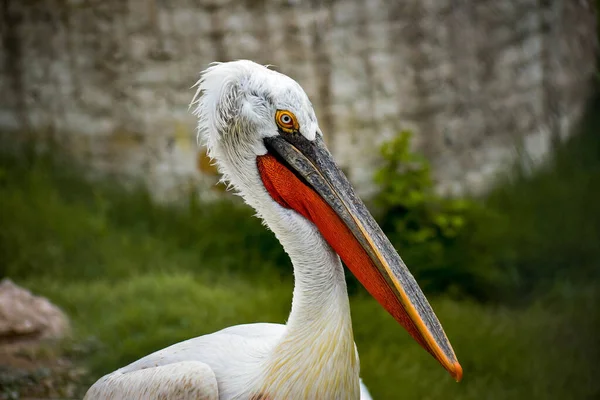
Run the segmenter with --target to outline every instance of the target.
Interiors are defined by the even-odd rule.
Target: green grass
[[[292,287],[289,262],[274,239],[247,208],[229,202],[204,205],[192,201],[186,207],[174,208],[154,204],[143,190],[125,190],[108,181],[86,182],[74,166],[41,159],[20,160],[2,155],[0,162],[0,273],[49,298],[63,308],[74,322],[74,341],[94,344],[83,361],[92,370],[92,379],[169,344],[235,324],[260,321],[284,322],[289,310]],[[521,308],[477,304],[441,296],[431,300],[457,352],[466,376],[459,385],[386,314],[376,302],[360,291],[351,297],[355,336],[361,357],[362,375],[376,399],[418,398],[423,399],[589,399],[600,396],[599,340],[600,318],[594,307],[600,302],[599,285],[571,283],[566,281]]]
[[[465,379],[459,385],[424,351],[371,299],[364,296],[355,296],[351,303],[356,341],[361,357],[362,376],[376,398],[481,399],[588,399],[600,394],[597,378],[600,371],[595,361],[599,355],[596,333],[600,327],[600,319],[594,308],[600,299],[598,287],[577,288],[574,293],[560,294],[524,309],[496,308],[441,298],[433,299],[432,303],[453,343],[465,372]],[[68,283],[32,279],[19,282],[52,299],[63,308],[75,321],[77,337],[84,338],[94,337],[99,344],[86,361],[93,368],[94,376],[110,371],[153,351],[175,342],[235,324],[259,321],[284,322],[291,298],[291,282],[276,286],[255,283],[234,279],[208,283],[191,273],[156,274],[148,273],[115,283],[105,281]]]

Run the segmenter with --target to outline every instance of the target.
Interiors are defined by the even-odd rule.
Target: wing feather
[[[179,400],[219,400],[217,380],[214,373],[208,365],[200,362],[188,361],[138,370],[126,373],[116,371],[103,377],[94,384],[85,395],[84,400],[156,400],[160,399]]]
[[[142,358],[98,380],[88,391],[84,400],[126,400],[159,399],[182,400],[194,399],[205,400],[215,400],[232,398],[232,394],[248,388],[247,372],[256,370],[252,366],[260,361],[285,332],[285,324],[256,323],[229,327],[214,333],[190,339],[173,345]],[[361,379],[361,400],[371,400],[370,394]]]

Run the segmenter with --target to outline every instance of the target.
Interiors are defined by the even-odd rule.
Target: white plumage
[[[462,372],[451,347],[436,317],[409,271],[333,161],[323,142],[323,137],[309,99],[300,86],[291,78],[249,61],[237,61],[213,65],[203,72],[192,106],[198,119],[198,132],[227,183],[235,189],[274,233],[292,261],[295,281],[291,311],[286,325],[262,324],[239,325],[211,334],[181,342],[147,356],[102,378],[92,386],[85,399],[204,399],[208,400],[371,399],[359,376],[359,360],[353,338],[350,310],[341,258],[369,291],[455,378],[460,379]]]
[[[293,261],[295,284],[292,309],[287,325],[259,323],[229,327],[218,332],[181,342],[147,356],[102,378],[92,386],[86,395],[85,399],[253,399],[370,399],[367,389],[359,386],[359,362],[353,339],[349,305],[341,261],[312,224],[293,211],[282,207],[273,201],[263,186],[256,167],[256,156],[267,154],[260,138],[278,133],[271,110],[261,96],[268,95],[277,102],[279,108],[293,108],[309,139],[314,138],[319,128],[308,98],[299,85],[288,77],[249,61],[238,61],[214,65],[204,72],[198,84],[198,92],[192,104],[199,119],[199,133],[227,182],[234,186],[276,235]],[[246,123],[232,130],[230,124],[234,121]],[[239,100],[243,97],[249,100],[239,109]]]

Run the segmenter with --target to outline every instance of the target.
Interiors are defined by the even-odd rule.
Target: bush
[[[376,173],[374,179],[380,189],[374,199],[374,204],[380,211],[377,216],[381,226],[407,263],[421,285],[429,292],[442,292],[449,291],[455,294],[467,294],[480,297],[501,278],[490,273],[488,252],[485,248],[486,240],[480,235],[473,235],[473,218],[487,220],[492,224],[497,224],[497,217],[472,200],[464,198],[444,198],[435,192],[429,163],[424,157],[410,150],[411,133],[403,130],[398,136],[381,147],[381,154],[384,164]]]
[[[482,199],[443,198],[435,194],[428,162],[421,156],[410,151],[410,133],[404,132],[380,148],[384,164],[374,177],[380,190],[375,198],[380,224],[424,289],[429,292],[446,292],[474,296],[480,299],[500,299],[513,301],[526,298],[536,290],[550,287],[556,279],[582,281],[599,278],[600,242],[600,135],[600,95],[591,101],[576,134],[558,148],[544,164],[532,170],[517,165]]]

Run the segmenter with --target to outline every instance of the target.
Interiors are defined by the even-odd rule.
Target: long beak
[[[336,165],[321,136],[312,141],[297,133],[283,133],[263,140],[269,153],[258,157],[257,164],[265,187],[273,199],[284,207],[293,209],[315,224],[323,236],[365,288],[411,335],[423,347],[459,382],[462,377],[462,369],[447,338],[441,325],[423,293],[410,272],[390,242],[358,196],[343,173]]]

